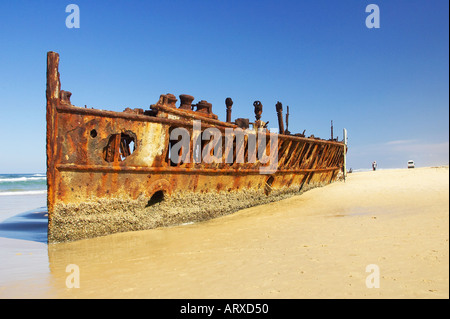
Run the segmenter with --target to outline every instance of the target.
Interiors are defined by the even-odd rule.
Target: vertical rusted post
[[[347,136],[347,131],[344,127],[343,132],[344,137],[343,140],[344,144],[343,149],[343,165],[344,181],[345,181],[347,174],[346,162],[347,152],[348,137]]]
[[[276,110],[278,118],[279,128],[279,134],[283,134],[285,133],[284,128],[283,118],[282,113],[282,104],[281,102],[277,102],[276,105]]]
[[[263,106],[261,102],[259,101],[254,101],[253,106],[254,106],[254,110],[256,121],[259,121],[261,118],[262,113],[263,109]]]
[[[54,52],[47,52],[47,83],[46,96],[48,102],[56,102],[59,100],[60,84],[59,73],[58,69],[59,65],[59,54]]]
[[[231,114],[233,102],[231,98],[229,97],[225,99],[226,109],[226,122],[231,123]]]
[[[289,110],[289,106],[287,106],[286,121],[286,129],[285,133],[288,134],[290,134],[287,132],[289,132],[288,128],[289,124],[289,114],[290,116]]]
[[[60,79],[58,70],[59,62],[59,54],[54,52],[47,52],[47,70],[46,74],[47,78],[46,91],[46,119],[47,123],[46,142],[47,168],[47,198],[48,218],[49,230],[52,223],[52,215],[55,198],[55,171],[54,162],[56,151],[56,138],[57,134],[56,130],[57,124],[56,107],[59,103],[60,89]]]
[[[331,119],[331,139],[332,141],[334,137],[333,134],[333,122]]]
[[[121,135],[119,134],[115,134],[114,136],[114,140],[112,144],[113,146],[113,161],[114,163],[118,163],[120,160],[120,151]]]

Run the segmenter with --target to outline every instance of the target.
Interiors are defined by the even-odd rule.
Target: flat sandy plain
[[[144,231],[123,233],[75,242],[49,245],[41,242],[0,237],[0,298],[296,298],[449,298],[449,167],[369,171],[349,174],[345,182],[337,182],[284,200],[239,211],[233,214],[205,222]],[[80,288],[67,288],[66,281],[71,272],[65,272],[68,265],[78,266]],[[379,288],[371,287],[379,283]]]

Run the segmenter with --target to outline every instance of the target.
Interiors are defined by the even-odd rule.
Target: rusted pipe
[[[290,134],[288,127],[289,127],[289,114],[290,116],[289,110],[289,106],[287,106],[286,121],[286,129],[285,133],[288,134]]]
[[[254,104],[254,111],[256,120],[259,121],[261,119],[261,115],[263,110],[263,106],[261,102],[259,101],[254,101],[253,106]]]
[[[331,140],[333,140],[333,122],[331,119]]]
[[[279,132],[280,134],[284,134],[285,133],[283,120],[282,109],[282,103],[278,101],[276,104],[276,110],[278,119],[279,127]]]
[[[225,99],[226,109],[226,122],[231,123],[231,114],[233,102],[231,98],[229,97]]]
[[[219,174],[239,175],[252,174],[257,175],[261,174],[259,167],[251,168],[230,167],[226,169],[219,170],[215,168],[196,168],[174,167],[169,166],[165,167],[145,167],[117,166],[89,165],[67,164],[57,164],[56,167],[59,171],[76,171],[99,172],[118,172],[141,173],[151,173],[155,174],[159,173],[190,174],[194,175],[199,174],[204,174],[221,175]],[[312,172],[324,172],[328,171],[339,170],[341,166],[332,166],[334,167],[316,168],[303,168],[281,169],[277,169],[277,174],[299,173]]]

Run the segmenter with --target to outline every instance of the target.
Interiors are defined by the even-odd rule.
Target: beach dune
[[[135,232],[122,233],[74,242],[48,245],[49,274],[42,280],[42,274],[30,279],[12,278],[0,287],[0,297],[79,298],[449,298],[449,167],[373,171],[348,174],[347,181],[337,182],[284,200],[239,211],[231,215],[200,223]],[[67,288],[67,265],[78,266],[80,288]]]

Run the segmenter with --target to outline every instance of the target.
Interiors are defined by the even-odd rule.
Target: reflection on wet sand
[[[48,217],[46,207],[43,207],[38,209],[19,214],[0,222],[0,237],[9,238],[39,242],[43,243],[47,243],[47,233]]]
[[[58,295],[66,297],[70,296],[95,297],[99,295],[103,297],[147,297],[154,298],[191,297],[193,293],[203,295],[203,297],[220,297],[220,287],[243,268],[251,267],[252,262],[245,255],[246,245],[234,240],[232,232],[222,232],[212,222],[192,225],[125,233],[74,242],[49,245],[48,252],[53,285]],[[80,272],[80,290],[66,289],[65,281],[68,275],[65,268],[71,264],[78,265]],[[214,277],[207,279],[208,274],[214,273]],[[206,226],[209,231],[201,231]],[[218,289],[210,289],[214,284]]]

